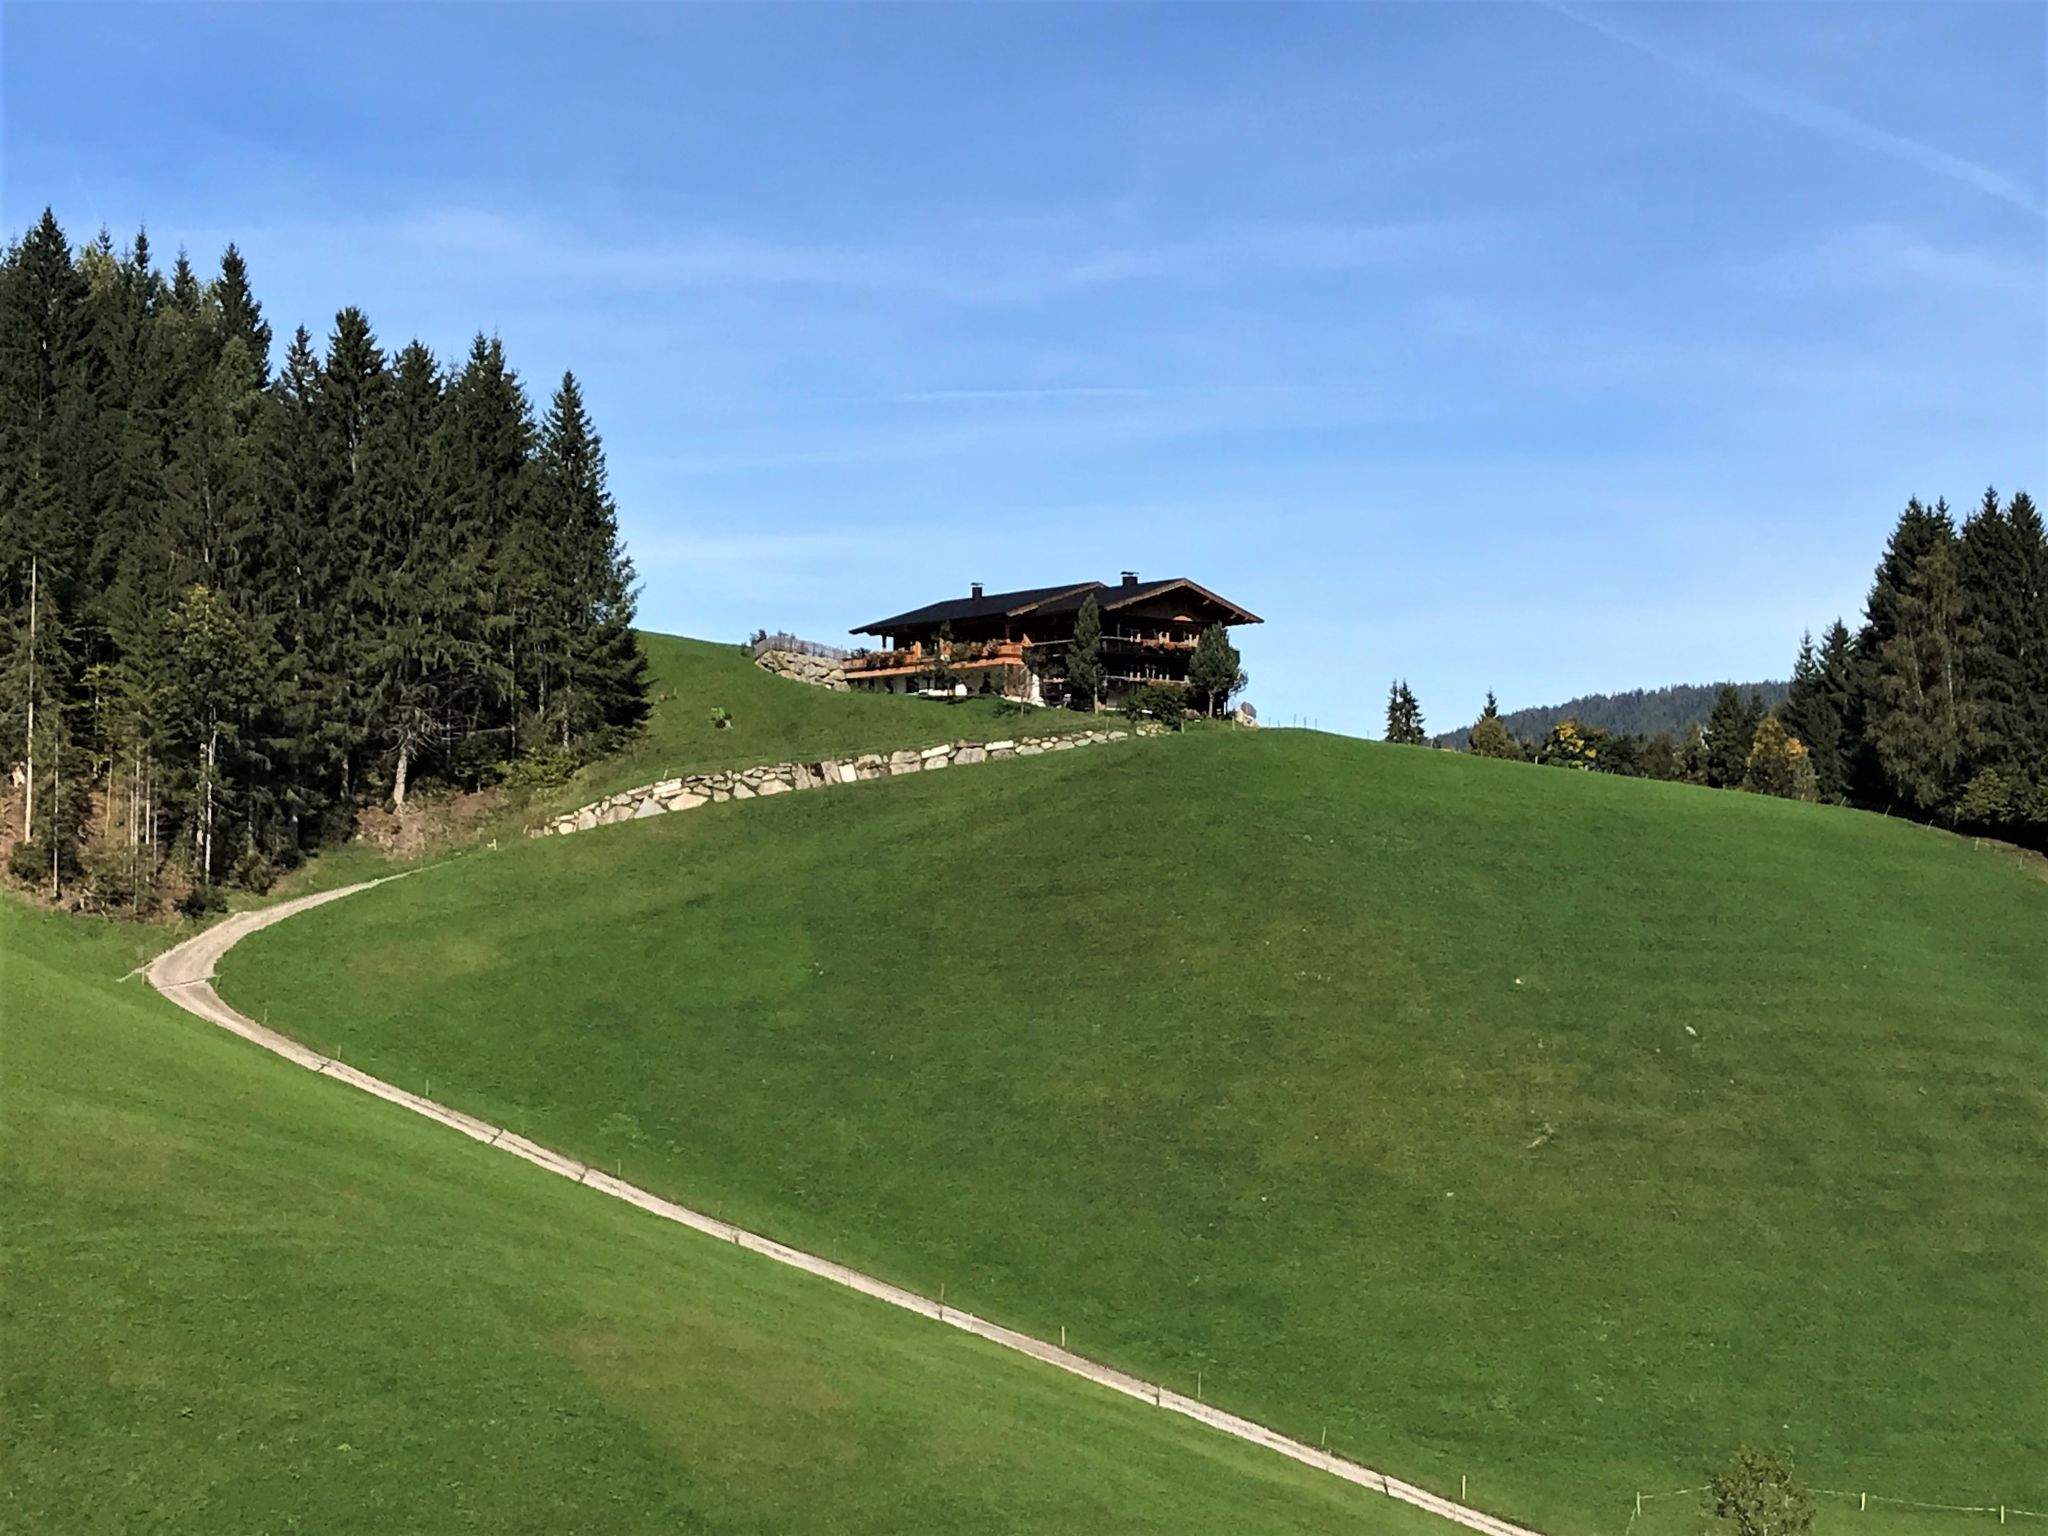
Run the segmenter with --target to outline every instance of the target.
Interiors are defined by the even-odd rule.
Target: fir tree
[[[1742,782],[1756,722],[1736,688],[1731,683],[1718,686],[1715,702],[1704,732],[1703,781],[1713,788],[1738,787]]]
[[[1931,815],[1948,808],[1959,790],[1965,743],[1965,710],[1961,694],[1960,645],[1961,586],[1958,579],[1956,542],[1944,506],[1937,504],[1925,539],[1911,563],[1885,576],[1881,631],[1875,611],[1872,629],[1880,631],[1872,652],[1865,730],[1888,793],[1922,814]]]
[[[536,517],[549,531],[555,577],[552,610],[542,629],[545,658],[538,663],[544,685],[552,681],[552,712],[565,748],[573,737],[601,738],[638,727],[646,716],[646,666],[632,629],[636,597],[633,567],[619,539],[616,507],[609,493],[603,450],[573,375],[565,373],[540,432],[534,489]]]
[[[1076,616],[1072,638],[1065,656],[1065,677],[1073,697],[1087,699],[1090,710],[1099,708],[1106,672],[1102,657],[1100,608],[1091,593],[1084,600]]]
[[[1415,696],[1404,680],[1396,680],[1391,687],[1387,707],[1385,741],[1396,744],[1425,745],[1426,741],[1422,714]]]
[[[223,254],[219,274],[212,287],[212,298],[223,338],[239,338],[243,343],[260,387],[268,383],[270,351],[272,332],[250,287],[246,265],[236,246],[230,243]]]

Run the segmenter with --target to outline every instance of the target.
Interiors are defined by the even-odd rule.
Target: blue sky
[[[652,627],[733,639],[760,625],[834,639],[855,623],[959,591],[1138,571],[1194,576],[1268,618],[1241,639],[1263,716],[1377,734],[1390,678],[1409,678],[1434,729],[1469,721],[1487,687],[1515,706],[1597,689],[1784,674],[1802,627],[1857,610],[1889,524],[1909,493],[1970,504],[1988,481],[2048,494],[2048,9],[2038,4],[816,5],[8,6],[4,12],[4,219],[17,232],[48,202],[76,238],[139,226],[207,270],[237,240],[280,337],[357,302],[391,347],[417,335],[445,357],[495,330],[538,397],[573,367],[597,414]]]

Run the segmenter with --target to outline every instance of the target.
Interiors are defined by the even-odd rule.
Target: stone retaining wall
[[[557,817],[529,831],[530,836],[564,835],[605,825],[695,808],[706,803],[750,799],[790,792],[1047,753],[1160,733],[1157,725],[1141,725],[1135,729],[1096,729],[1058,735],[980,742],[959,741],[923,748],[806,763],[792,762],[678,777],[625,790]]]
[[[850,691],[842,662],[828,657],[781,649],[768,649],[755,656],[756,665],[778,676],[836,691]]]

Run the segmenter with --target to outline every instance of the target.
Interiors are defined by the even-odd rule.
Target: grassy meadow
[[[1065,711],[1035,710],[1003,716],[989,697],[942,701],[864,692],[838,693],[777,677],[754,665],[747,648],[644,632],[639,635],[648,663],[653,707],[647,729],[626,751],[586,767],[555,800],[572,805],[675,774],[927,746],[954,739],[994,739],[1077,729],[1088,723]],[[733,724],[721,729],[711,723],[712,710],[727,709]]]
[[[631,1532],[1379,1532],[1420,1536],[1441,1522],[957,1334],[672,1227],[281,1062],[178,1011],[124,974],[151,945],[147,932],[37,915],[0,901],[0,1184],[6,1216],[0,1279],[0,1529],[25,1532]]]
[[[2048,880],[1960,839],[1858,813],[1271,731],[1208,732],[692,813],[488,852],[256,935],[223,963],[225,995],[327,1050],[731,1218],[864,1267],[1169,1381],[1342,1451],[1559,1532],[1618,1532],[1636,1491],[1688,1486],[1740,1441],[1788,1445],[1817,1484],[1941,1501],[2048,1503]],[[1924,1529],[1831,1506],[1822,1531]]]

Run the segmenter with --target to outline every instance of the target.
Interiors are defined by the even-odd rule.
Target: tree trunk
[[[402,820],[406,807],[410,753],[410,741],[401,741],[398,750],[394,774],[393,795],[394,811]]]
[[[35,728],[36,681],[35,677],[39,562],[32,556],[31,571],[31,604],[28,663],[27,740],[22,841],[29,842],[34,840]]]

